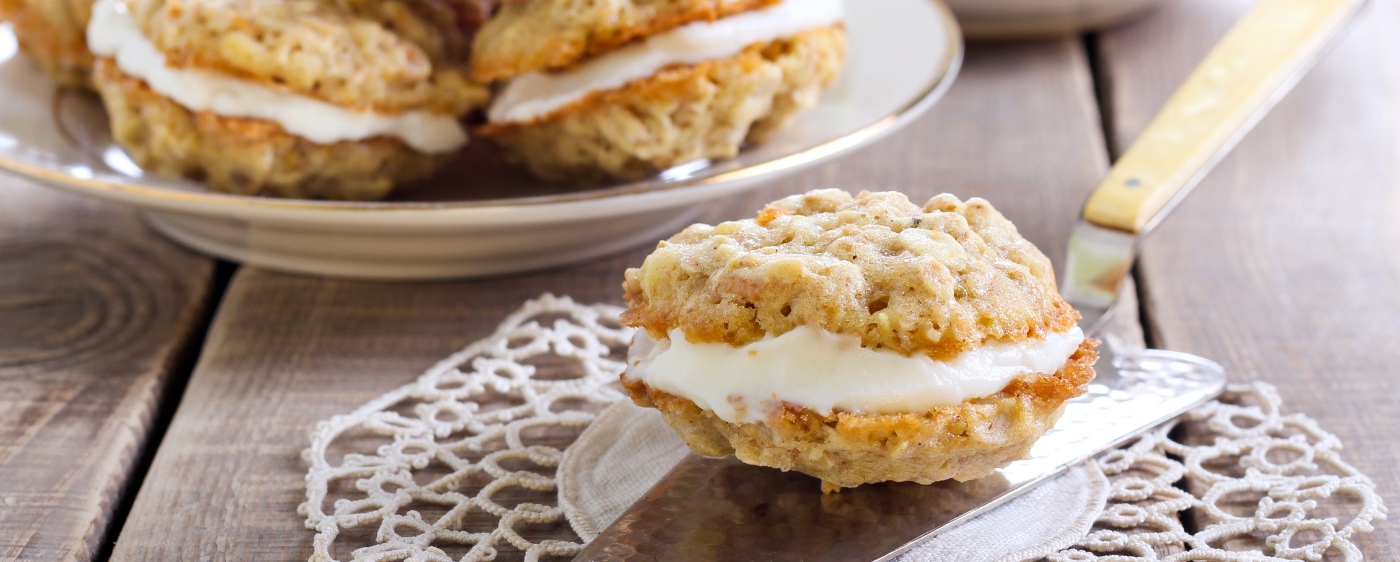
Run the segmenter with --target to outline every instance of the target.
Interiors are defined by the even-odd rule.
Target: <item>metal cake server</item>
[[[1225,386],[1225,372],[1218,364],[1188,354],[1157,350],[1116,350],[1101,345],[1096,377],[1085,395],[1069,402],[1056,426],[1034,445],[1030,456],[977,481],[932,484],[890,483],[862,486],[831,495],[821,495],[816,478],[743,464],[735,459],[688,456],[577,556],[575,561],[887,561],[954,526],[1002,504],[1096,454],[1128,440],[1216,396]],[[1106,326],[1140,241],[1303,75],[1363,7],[1366,0],[1260,0],[1210,53],[1093,192],[1072,234],[1061,292],[1083,315],[1087,334],[1098,334]]]
[[[1199,65],[1121,157],[1091,195],[1071,236],[1060,292],[1082,315],[1086,333],[1097,333],[1107,320],[1141,242],[1310,69],[1356,18],[1368,0],[1261,0],[1237,23]]]

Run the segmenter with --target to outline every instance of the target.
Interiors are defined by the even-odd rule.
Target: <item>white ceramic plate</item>
[[[1096,29],[1119,23],[1163,2],[1165,0],[947,0],[948,5],[956,14],[965,33],[973,38],[1008,38],[1071,35],[1089,29]]]
[[[17,54],[10,28],[0,26],[0,169],[53,186],[140,207],[151,226],[179,243],[219,257],[286,271],[361,278],[416,279],[488,275],[527,270],[594,258],[669,236],[696,218],[711,200],[756,186],[865,145],[905,125],[929,108],[952,83],[962,60],[962,38],[956,22],[940,0],[847,0],[848,62],[836,84],[787,131],[733,159],[712,163],[702,161],[673,168],[648,181],[581,190],[545,184],[504,163],[483,143],[476,143],[431,182],[398,191],[386,202],[359,203],[247,197],[211,193],[195,183],[147,176],[108,137],[106,118],[99,101],[91,95],[57,90],[32,61]]]

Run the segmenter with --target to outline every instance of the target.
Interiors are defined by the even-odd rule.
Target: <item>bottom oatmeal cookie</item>
[[[594,181],[610,176],[632,179],[702,158],[727,158],[735,156],[743,144],[759,144],[787,125],[800,110],[815,104],[819,93],[834,80],[844,61],[845,47],[844,30],[838,26],[807,31],[790,38],[751,46],[736,57],[668,68],[651,77],[615,90],[599,92],[540,120],[518,124],[486,124],[476,131],[508,149],[537,175],[553,181]]]
[[[628,394],[638,406],[656,408],[695,453],[704,456],[735,456],[745,463],[801,472],[822,479],[825,487],[849,487],[884,481],[909,481],[925,484],[948,479],[967,481],[988,476],[995,470],[1027,457],[1033,444],[1058,421],[1066,400],[1083,394],[1081,387],[1094,377],[1093,365],[1097,361],[1096,340],[1086,340],[1059,373],[1022,376],[997,394],[917,413],[881,414],[835,412],[827,416],[800,406],[786,405],[759,422],[729,423],[685,398],[652,388],[640,381],[623,379]]]
[[[426,178],[448,158],[417,152],[398,139],[379,137],[359,141],[319,144],[285,132],[280,126],[269,121],[221,116],[206,111],[194,112],[151,90],[142,80],[125,75],[110,58],[99,59],[92,78],[110,116],[112,136],[142,168],[162,176],[203,178],[211,190],[244,195],[262,194],[293,198],[353,200],[379,200],[388,194],[395,185]]]

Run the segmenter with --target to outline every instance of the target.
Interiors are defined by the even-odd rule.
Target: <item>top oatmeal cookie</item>
[[[713,225],[694,225],[658,245],[640,269],[628,269],[624,286],[630,308],[621,318],[625,324],[645,328],[657,339],[680,327],[690,342],[721,342],[739,346],[784,333],[802,325],[820,327],[832,333],[859,335],[864,347],[946,359],[991,340],[1022,341],[1072,329],[1080,316],[1058,294],[1051,262],[986,201],[977,197],[964,202],[949,194],[937,195],[921,208],[896,192],[850,194],[832,188],[789,197],[768,205],[756,218]]]
[[[482,82],[501,80],[536,70],[557,70],[569,67],[586,57],[607,51],[633,40],[643,38],[695,21],[709,21],[778,3],[780,0],[509,0],[503,4],[499,12],[480,29],[473,42],[473,79]]]
[[[484,103],[490,92],[466,79],[468,41],[457,26],[457,15],[449,4],[409,0],[125,0],[144,33],[174,66],[211,69],[352,109],[392,114],[419,109],[456,116]]]

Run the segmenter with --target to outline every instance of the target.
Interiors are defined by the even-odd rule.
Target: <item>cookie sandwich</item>
[[[425,6],[397,1],[267,0],[97,0],[87,30],[87,46],[96,59],[93,80],[109,113],[113,137],[143,169],[160,175],[202,178],[213,191],[304,198],[370,200],[385,197],[395,185],[424,178],[467,142],[467,133],[458,118],[486,102],[489,92],[467,79],[465,67],[470,41],[460,34],[450,7],[437,17]]]
[[[746,463],[802,472],[823,479],[823,490],[884,481],[976,480],[1027,455],[1033,443],[1055,423],[1068,399],[1082,395],[1094,375],[1095,345],[1076,325],[1079,315],[1058,294],[1051,262],[986,201],[939,195],[920,207],[898,193],[863,193],[854,197],[841,190],[822,190],[783,199],[767,206],[755,219],[690,227],[659,245],[640,268],[627,270],[625,324],[639,328],[622,382],[636,404],[658,409],[694,452],[708,456],[734,455]]]
[[[787,125],[799,110],[812,105],[841,70],[846,52],[841,0],[683,0],[594,2],[582,0],[525,0],[504,4],[473,41],[472,71],[475,81],[496,83],[497,94],[478,132],[503,146],[545,179],[589,181],[609,177],[633,179],[699,159],[732,158],[744,144],[763,143],[771,134]]]

